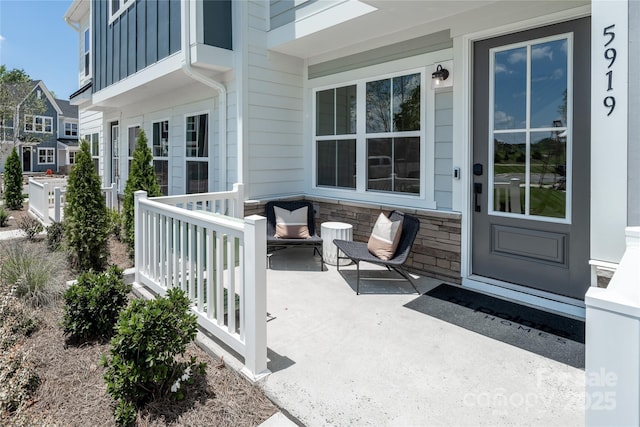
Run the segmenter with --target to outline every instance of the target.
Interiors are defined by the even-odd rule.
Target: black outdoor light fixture
[[[449,72],[448,70],[444,68],[439,64],[436,69],[436,71],[432,73],[432,85],[434,88],[440,86],[442,82],[448,78],[449,76]]]

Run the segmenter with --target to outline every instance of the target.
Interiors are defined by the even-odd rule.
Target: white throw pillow
[[[273,235],[277,238],[302,239],[307,239],[311,238],[307,224],[308,208],[306,206],[292,211],[274,206],[274,211],[276,220],[275,235]]]
[[[389,219],[381,212],[374,226],[368,242],[368,250],[374,255],[383,260],[390,260],[394,255],[400,240],[403,220],[392,221]]]

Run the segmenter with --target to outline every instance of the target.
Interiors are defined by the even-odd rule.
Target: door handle
[[[481,207],[479,195],[482,194],[482,183],[474,183],[474,198],[475,212],[481,212]]]

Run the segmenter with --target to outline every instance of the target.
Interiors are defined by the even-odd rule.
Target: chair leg
[[[358,295],[360,294],[359,291],[360,272],[359,269],[359,262],[356,262],[357,272],[357,279],[356,294]]]

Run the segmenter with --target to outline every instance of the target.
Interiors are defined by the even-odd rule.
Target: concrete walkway
[[[349,266],[339,272],[332,265],[324,272],[318,271],[317,257],[303,249],[288,249],[274,253],[268,273],[268,326],[269,368],[273,373],[259,383],[270,398],[287,411],[295,422],[309,426],[440,426],[516,425],[579,426],[584,424],[584,371],[534,354],[442,321],[403,306],[417,297],[408,283],[390,281],[396,274],[378,269],[372,273],[383,280],[361,282],[361,296],[355,295],[355,266]],[[426,278],[417,280],[419,290],[424,293],[442,282]],[[363,263],[362,269],[376,268]]]

